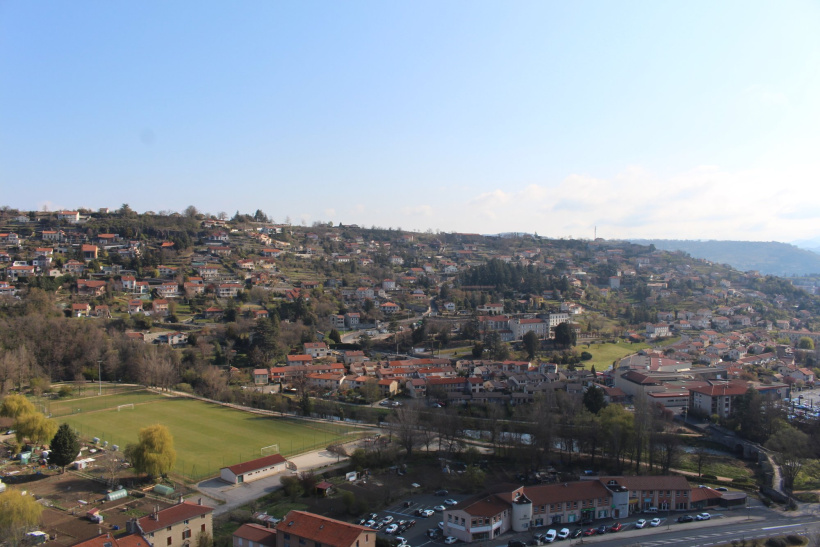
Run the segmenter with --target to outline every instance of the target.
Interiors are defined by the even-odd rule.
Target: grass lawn
[[[649,347],[649,344],[639,343],[631,343],[620,340],[617,344],[605,343],[592,343],[588,349],[586,343],[579,343],[575,349],[579,352],[587,351],[593,355],[593,359],[580,363],[584,368],[590,368],[594,365],[598,372],[605,370],[612,365],[613,361],[616,361],[628,355]]]
[[[745,463],[730,456],[721,456],[713,455],[707,463],[703,465],[702,474],[713,475],[720,477],[727,477],[732,479],[749,478],[753,477],[753,471],[746,466]],[[697,467],[695,457],[691,454],[685,454],[680,459],[678,463],[675,467],[686,471],[697,472]]]
[[[46,411],[55,419],[67,415],[113,408],[116,412],[116,406],[127,404],[138,404],[163,398],[163,395],[132,387],[120,390],[115,386],[107,392],[103,384],[102,396],[97,395],[99,389],[95,384],[89,383],[82,388],[82,396],[73,397],[50,401],[46,405]]]
[[[260,448],[278,443],[281,454],[287,456],[326,446],[353,430],[341,424],[307,421],[284,417],[262,416],[192,399],[164,397],[135,405],[134,409],[117,410],[116,406],[123,403],[124,398],[111,398],[111,409],[70,414],[62,418],[86,438],[96,437],[122,448],[129,443],[136,442],[139,428],[158,423],[166,425],[173,435],[178,456],[174,472],[194,480],[216,474],[221,467],[260,457]]]

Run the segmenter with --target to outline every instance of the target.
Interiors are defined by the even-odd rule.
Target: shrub
[[[793,534],[791,534],[786,537],[786,541],[791,545],[795,545],[795,546],[804,544],[804,540],[801,536]]]
[[[745,483],[750,481],[749,477],[739,477],[732,480],[733,483]]]
[[[580,359],[583,361],[591,360],[593,356],[592,354],[586,351],[583,351],[581,354]]]
[[[765,543],[765,547],[787,547],[788,545],[785,539],[777,537],[779,538],[769,538]]]
[[[716,480],[718,478],[714,475],[710,474],[702,474],[702,479],[712,480]]]

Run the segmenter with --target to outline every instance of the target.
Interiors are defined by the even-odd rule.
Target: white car
[[[695,520],[700,521],[710,520],[711,516],[709,513],[704,512],[697,515],[696,514]]]
[[[645,527],[647,525],[647,521],[644,519],[638,519],[640,520],[636,521],[635,526],[637,529],[641,529]]]
[[[557,536],[557,534],[556,530],[552,529],[550,529],[545,533],[544,537],[544,541],[548,543],[550,543],[554,542]]]
[[[388,534],[392,534],[396,532],[398,528],[398,524],[391,524],[385,528],[384,532]]]
[[[382,522],[383,524],[387,524],[391,523],[394,519],[392,516],[388,515],[384,517],[383,516]]]
[[[563,528],[557,533],[557,537],[560,541],[561,540],[567,539],[570,535],[571,531],[567,528]]]
[[[429,509],[426,509],[422,511],[420,515],[421,516],[426,518],[434,515],[434,511]]]
[[[453,544],[457,542],[459,540],[458,539],[452,536],[447,536],[449,537],[445,538],[444,543],[450,545],[448,544]]]
[[[437,512],[442,512],[446,509],[444,505],[439,505],[432,508]]]
[[[396,540],[398,541],[398,546],[407,545],[407,541],[404,537],[400,536],[396,536]]]
[[[659,518],[653,518],[649,523],[650,526],[652,527],[656,527],[660,525],[661,523],[661,519]]]
[[[444,502],[445,505],[452,506],[457,505],[458,503],[456,500],[452,499],[445,499]]]

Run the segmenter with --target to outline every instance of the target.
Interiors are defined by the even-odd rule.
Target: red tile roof
[[[266,547],[274,547],[276,544],[276,535],[277,531],[258,524],[250,523],[244,524],[232,534],[234,538],[239,538],[262,545]]]
[[[230,470],[236,475],[240,475],[250,471],[267,467],[283,463],[287,461],[281,454],[274,454],[228,467],[226,468]]]
[[[144,534],[150,533],[171,526],[180,522],[207,514],[212,512],[213,508],[204,505],[183,501],[183,502],[158,512],[155,519],[153,514],[140,518],[138,522]]]
[[[131,534],[117,538],[113,538],[108,532],[94,538],[74,544],[72,547],[104,547],[108,546],[113,547],[150,547],[151,545],[146,539],[139,534]]]
[[[289,512],[277,526],[277,533],[290,533],[302,538],[325,545],[336,547],[348,547],[355,544],[356,540],[364,533],[373,538],[371,545],[375,546],[375,532],[368,528],[309,513],[295,510]],[[368,547],[368,541],[359,547]]]

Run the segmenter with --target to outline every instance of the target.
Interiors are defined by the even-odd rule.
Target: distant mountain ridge
[[[651,239],[631,239],[633,243],[644,245],[654,244],[657,249],[672,251],[683,251],[696,258],[702,258],[716,263],[727,264],[741,271],[757,270],[761,273],[786,277],[820,273],[820,254],[786,243],[776,242],[727,241],[709,240],[673,240]]]

